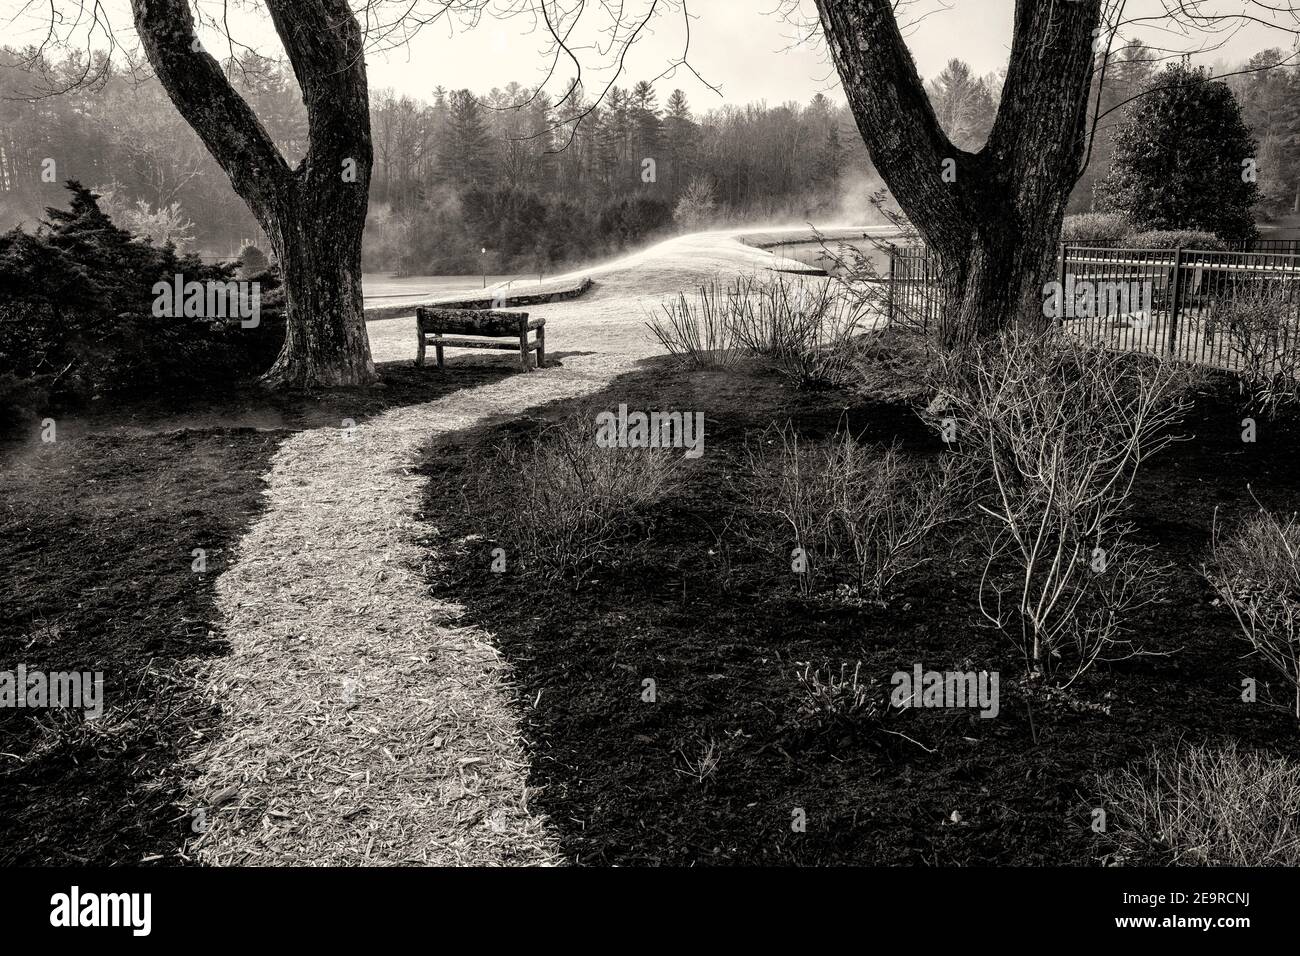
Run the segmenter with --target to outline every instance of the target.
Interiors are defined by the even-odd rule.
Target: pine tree
[[[628,96],[622,89],[616,86],[610,89],[603,112],[602,120],[601,165],[608,170],[608,184],[612,192],[619,193],[631,188],[635,180],[631,174],[631,134]]]
[[[698,128],[693,120],[686,96],[682,90],[674,89],[668,100],[663,126],[664,151],[667,161],[666,180],[670,191],[674,196],[689,183],[693,169],[692,156],[696,143]]]
[[[493,165],[490,140],[481,105],[469,90],[463,89],[450,94],[447,128],[439,153],[440,172],[445,181],[459,188],[471,188],[488,185],[491,181]]]
[[[629,115],[632,138],[632,157],[639,175],[643,162],[647,159],[653,159],[657,167],[663,158],[660,154],[662,143],[662,123],[657,105],[657,97],[653,86],[645,81],[640,81],[634,87],[630,97]]]

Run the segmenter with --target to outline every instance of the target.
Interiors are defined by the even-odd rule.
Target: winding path
[[[211,699],[222,708],[224,734],[196,755],[195,837],[189,848],[202,863],[251,865],[462,864],[546,864],[560,859],[543,820],[530,811],[527,775],[507,669],[484,633],[457,625],[460,608],[435,601],[427,592],[423,562],[436,559],[418,541],[429,529],[417,518],[426,480],[414,473],[418,450],[436,435],[471,427],[483,419],[597,391],[640,359],[661,351],[643,323],[664,296],[689,290],[711,275],[761,271],[778,263],[772,255],[737,242],[734,231],[683,236],[580,274],[595,277],[598,286],[581,299],[532,309],[548,318],[548,347],[564,365],[451,394],[429,403],[392,409],[352,429],[324,428],[296,433],[279,448],[266,475],[266,510],[239,543],[237,562],[217,580],[218,608],[233,651],[213,663],[207,675]],[[415,351],[413,319],[370,324],[375,361],[410,359]]]

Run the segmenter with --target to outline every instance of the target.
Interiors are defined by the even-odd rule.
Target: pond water
[[[826,270],[830,274],[837,274],[841,271],[835,265],[834,261],[828,257],[822,245],[816,242],[802,241],[767,247],[768,252]],[[849,245],[865,254],[872,263],[877,272],[886,276],[888,272],[888,253],[868,240],[857,240],[850,242],[827,240],[826,247],[842,255],[839,248],[843,245]]]

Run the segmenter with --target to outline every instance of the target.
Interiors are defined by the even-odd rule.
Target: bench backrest
[[[511,312],[482,310],[426,308],[422,306],[416,310],[420,333],[439,333],[488,336],[518,335],[526,332],[529,317],[527,312]]]

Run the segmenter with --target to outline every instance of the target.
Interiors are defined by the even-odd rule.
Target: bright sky
[[[672,86],[682,86],[697,111],[724,103],[805,101],[819,90],[839,99],[838,79],[817,42],[791,46],[800,28],[778,12],[796,2],[805,18],[813,14],[812,0],[690,0],[690,63],[723,94],[722,99],[683,67],[659,83],[661,104]],[[541,80],[549,62],[543,51],[546,30],[529,16],[486,15],[472,25],[445,20],[425,28],[409,43],[369,55],[371,89],[389,87],[426,100],[435,86],[483,91],[515,80],[526,86]],[[1007,60],[1015,0],[913,0],[911,19],[927,12],[907,35],[922,76],[932,78],[951,57],[962,58],[980,75],[1001,69]],[[629,53],[621,86],[656,76],[680,55],[687,36],[679,0],[658,0],[670,10],[650,21]],[[1244,27],[1221,48],[1193,58],[1199,62],[1236,64],[1265,47],[1293,48],[1293,37],[1262,24]],[[47,26],[41,5],[25,0],[0,0],[0,34],[8,44],[38,42]],[[230,18],[237,38],[272,56],[280,52],[267,25],[259,16],[260,3],[230,0]],[[127,0],[103,0],[122,45],[135,46]],[[590,72],[603,59],[591,49],[578,51],[588,68],[585,74],[589,93],[603,87],[610,72]],[[1191,50],[1226,38],[1166,36],[1164,45]],[[1128,17],[1158,11],[1165,0],[1128,0]],[[654,0],[622,0],[629,18],[641,17]],[[225,0],[201,0],[199,7],[209,15],[221,15]],[[1219,10],[1237,12],[1250,6],[1249,0],[1219,0]],[[204,43],[213,51],[223,48],[219,34],[207,30]],[[534,7],[536,0],[491,0],[499,6]],[[569,74],[563,69],[550,88],[562,91]],[[575,39],[592,41],[596,34],[578,29]],[[1281,22],[1295,24],[1294,14],[1277,14]],[[1157,44],[1162,39],[1148,31],[1142,38]],[[75,0],[55,0],[73,11]],[[558,0],[572,8],[579,0]],[[22,7],[30,12],[12,20]],[[448,0],[465,6],[472,0]],[[417,0],[429,6],[440,0]],[[1255,13],[1269,15],[1256,5]]]
[[[801,30],[780,12],[791,0],[690,0],[690,62],[710,84],[721,88],[722,99],[683,67],[659,85],[665,90],[681,85],[696,108],[707,108],[726,102],[806,100],[819,91],[842,99],[837,76],[819,43],[791,44]],[[486,20],[469,30],[430,27],[406,49],[371,58],[371,85],[424,95],[436,85],[486,90],[514,79],[526,86],[543,78],[548,61],[541,53],[545,32],[531,30],[531,20]],[[933,78],[953,56],[967,61],[980,76],[1004,68],[1008,59],[1015,0],[914,0],[908,17],[915,22],[906,35],[922,77]],[[680,12],[655,18],[629,54],[626,78],[632,82],[655,76],[680,55],[686,33]],[[1219,60],[1235,64],[1268,46],[1292,47],[1292,36],[1262,24],[1247,25],[1221,48],[1192,58],[1209,64]],[[1153,45],[1192,50],[1219,42],[1227,37],[1175,36],[1132,28],[1127,33],[1142,36]],[[1162,0],[1129,0],[1126,17],[1159,11]],[[1242,10],[1247,0],[1222,0],[1221,10]],[[626,0],[629,13],[646,9],[645,0]],[[810,0],[801,0],[803,17],[816,13]],[[1279,21],[1296,25],[1291,14],[1278,14]]]

